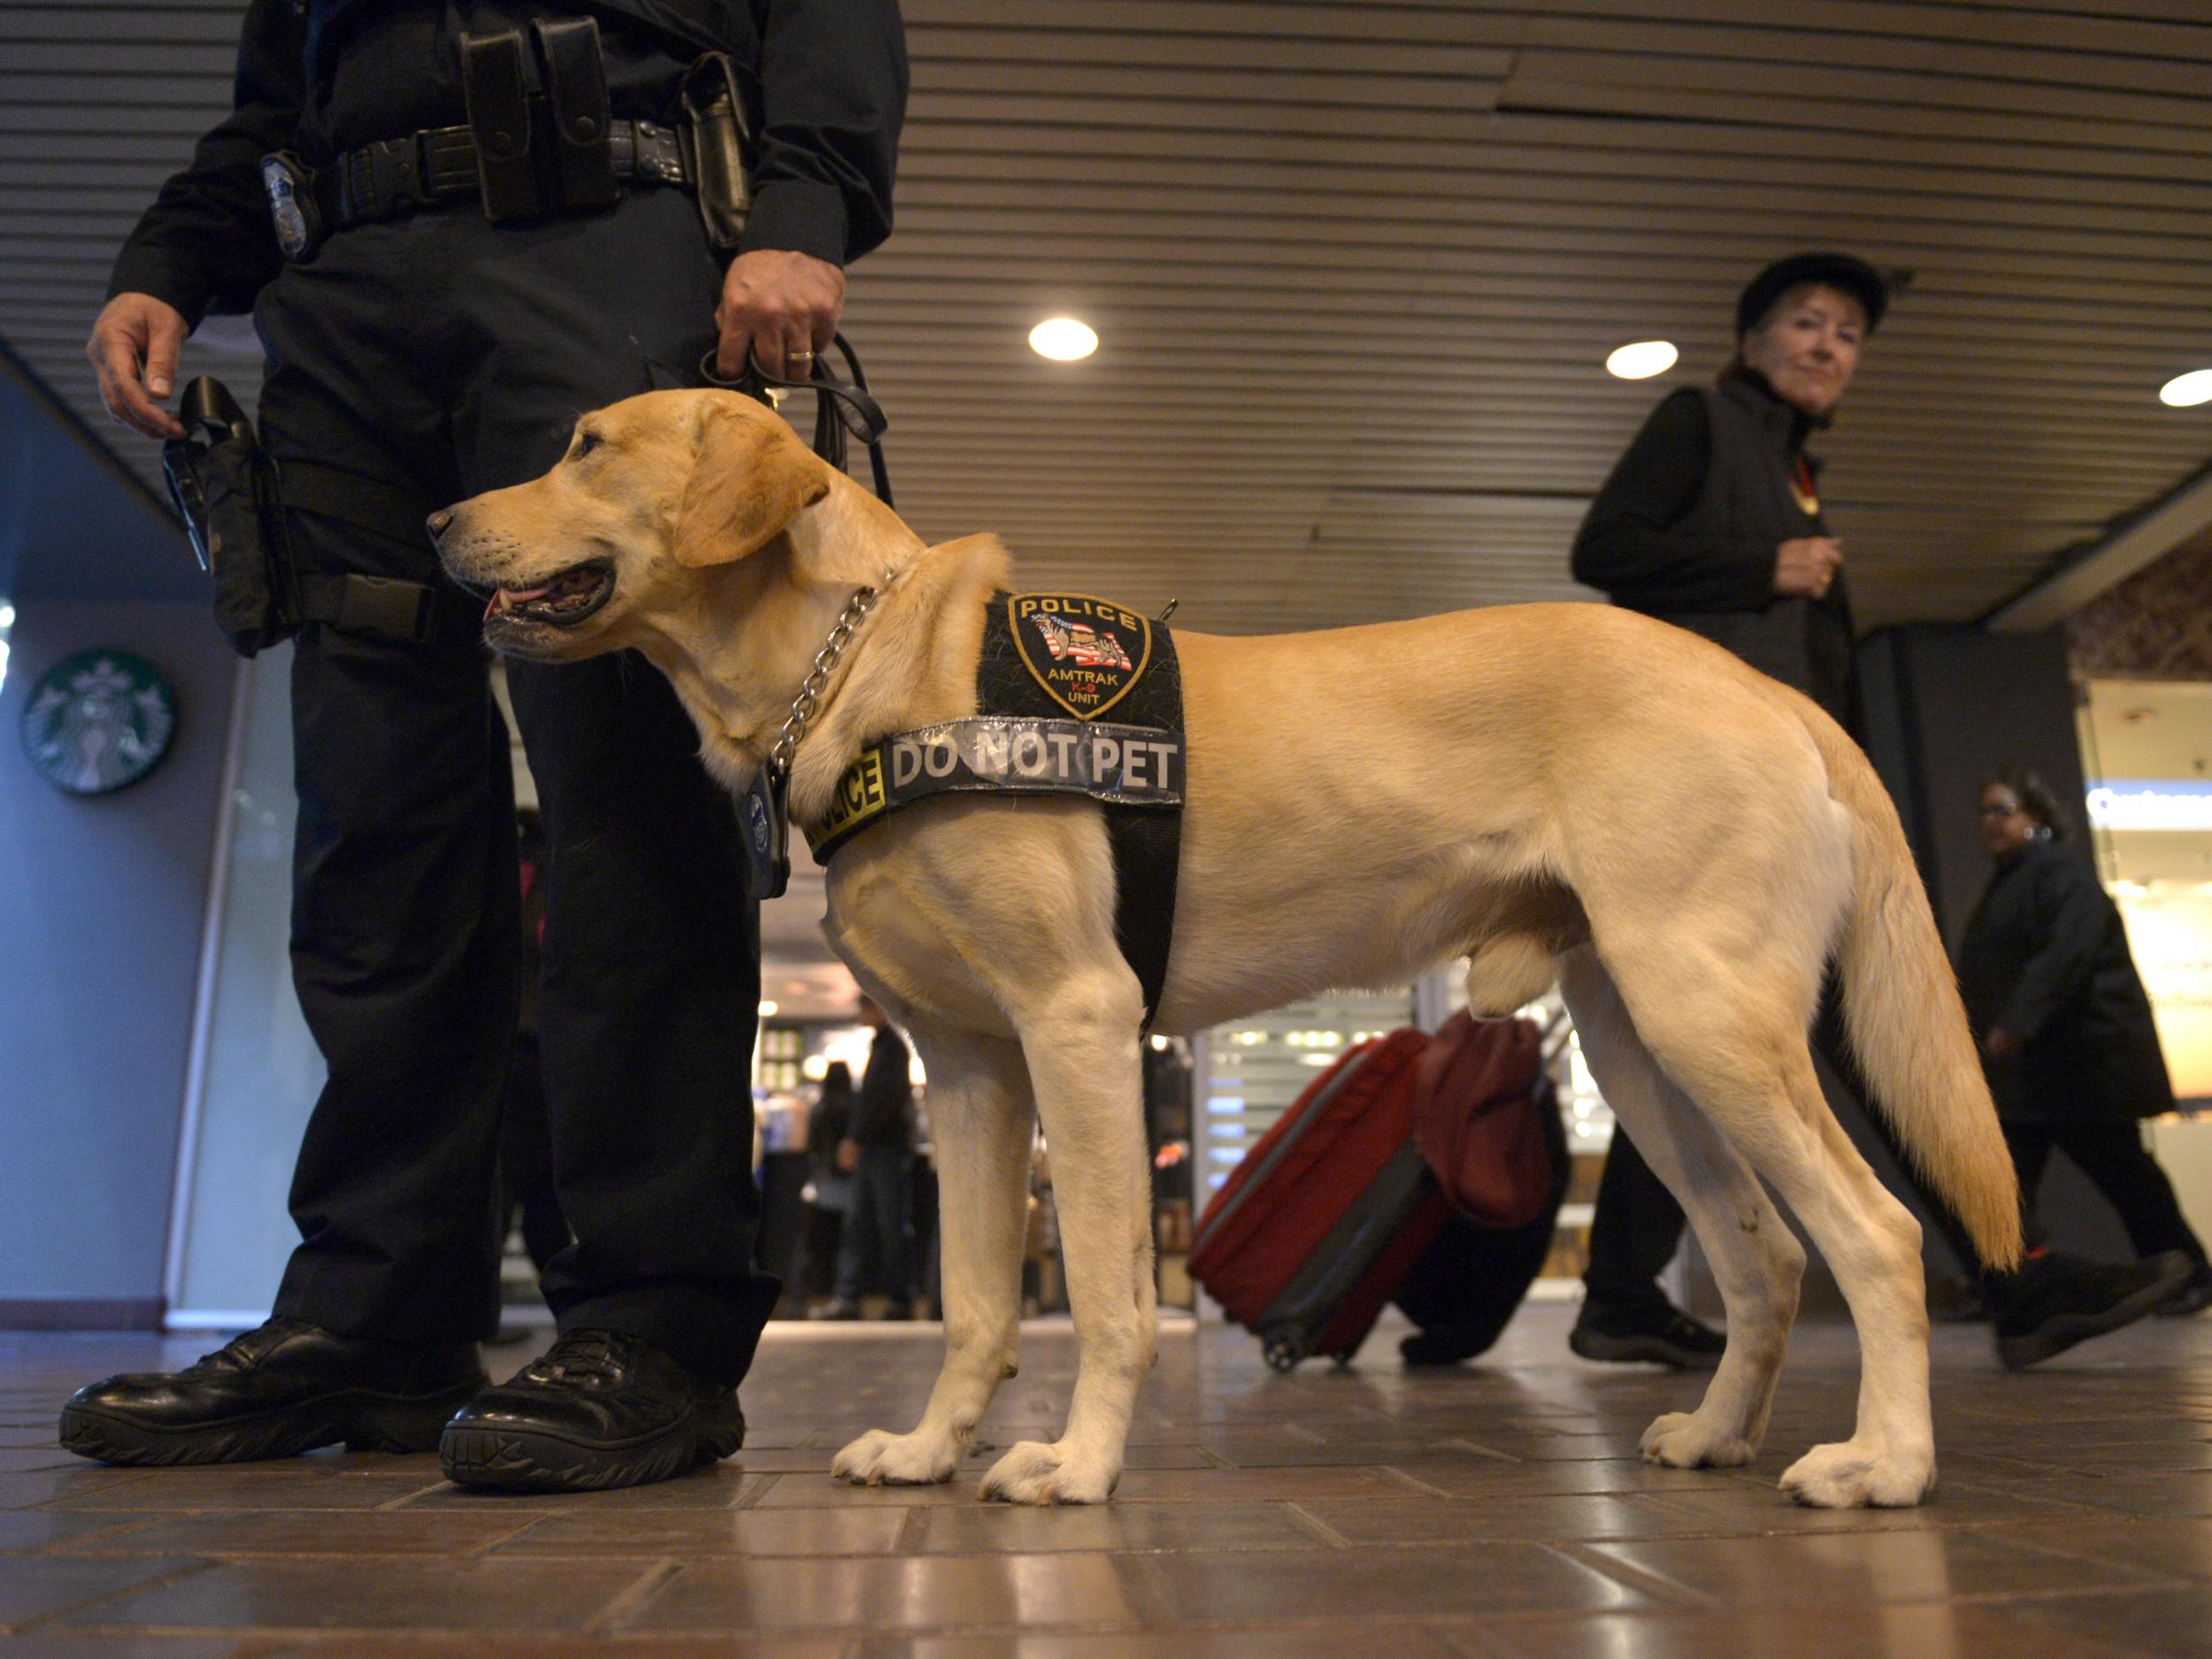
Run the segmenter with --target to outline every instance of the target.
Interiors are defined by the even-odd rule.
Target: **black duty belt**
[[[465,125],[424,130],[403,137],[374,142],[341,154],[332,165],[313,173],[311,188],[325,231],[388,218],[417,207],[463,197],[480,198],[480,154],[470,127]],[[609,142],[615,175],[620,180],[689,188],[694,181],[679,131],[672,127],[617,119],[609,123]]]

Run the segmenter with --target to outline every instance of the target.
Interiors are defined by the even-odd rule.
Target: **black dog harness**
[[[1171,634],[1164,626],[1110,602],[1077,594],[999,593],[988,602],[977,672],[978,716],[881,739],[861,752],[840,779],[829,812],[804,831],[818,859],[826,862],[849,840],[906,805],[949,793],[1081,795],[1100,802],[1105,815],[1117,879],[1117,943],[1142,986],[1147,1025],[1156,1012],[1165,981],[1177,886],[1185,752],[1180,676]]]

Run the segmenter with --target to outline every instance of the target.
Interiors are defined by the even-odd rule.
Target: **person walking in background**
[[[829,1064],[807,1122],[808,1185],[802,1294],[810,1304],[826,1302],[833,1294],[835,1269],[854,1183],[849,1133],[856,1094],[849,1066],[841,1061]],[[810,1317],[825,1312],[826,1309],[810,1306]]]
[[[1854,255],[1818,251],[1782,258],[1758,273],[1737,296],[1737,351],[1712,388],[1679,388],[1654,409],[1592,503],[1573,544],[1572,575],[1619,604],[1696,633],[1812,699],[1856,738],[1859,733],[1854,627],[1842,542],[1824,518],[1818,493],[1819,465],[1805,444],[1832,420],[1890,296],[1882,274]],[[1671,1307],[1655,1280],[1680,1240],[1684,1213],[1630,1141],[1617,1131],[1597,1194],[1583,1309],[1569,1340],[1584,1358],[1709,1367],[1718,1361],[1723,1338]],[[1983,1272],[1962,1226],[1916,1179],[1878,1115],[1863,1111],[1927,1216],[1984,1286],[2007,1364],[2027,1364],[2140,1317],[2173,1287],[2170,1263],[2108,1267],[2046,1252],[2002,1279]],[[1863,1102],[1865,1094],[1832,995],[1824,998],[1813,1044]]]
[[[1957,964],[1962,995],[2019,1174],[2024,1200],[2031,1208],[2051,1151],[2064,1151],[2114,1206],[2140,1257],[2178,1252],[2189,1263],[2188,1280],[2158,1307],[2165,1314],[2195,1314],[2212,1303],[2212,1264],[2180,1210],[2169,1179],[2142,1143],[2138,1120],[2174,1110],[2174,1099],[2149,1002],[2131,956],[2122,918],[2087,862],[2067,843],[2064,819],[2051,792],[2032,771],[2008,767],[1985,785],[1979,798],[1979,836],[1995,867],[1962,935]]]
[[[854,1108],[850,1130],[839,1156],[853,1171],[853,1193],[839,1255],[833,1298],[824,1317],[857,1317],[862,1296],[873,1293],[889,1299],[889,1317],[909,1317],[912,1294],[910,1220],[914,1134],[909,1049],[877,1003],[864,997],[860,1012],[875,1031],[869,1059]]]

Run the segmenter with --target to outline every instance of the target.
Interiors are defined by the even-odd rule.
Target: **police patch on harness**
[[[998,794],[1071,795],[1120,805],[1172,808],[1181,803],[1183,749],[1179,736],[1152,728],[1054,719],[983,717],[951,722],[891,736],[864,750],[840,779],[829,810],[805,832],[817,857],[825,860],[837,847],[887,812],[918,800],[945,793],[987,791]]]
[[[1109,601],[1075,594],[1024,593],[1006,596],[1007,620],[1022,664],[1054,702],[1081,720],[1093,720],[1118,703],[1146,672],[1154,649],[1151,620]]]

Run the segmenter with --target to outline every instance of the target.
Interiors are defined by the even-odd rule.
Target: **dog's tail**
[[[2022,1237],[2016,1175],[1974,1046],[1961,997],[1893,804],[1864,755],[1832,719],[1808,707],[1805,724],[1820,751],[1832,795],[1851,815],[1855,888],[1837,949],[1844,1014],[1851,1046],[1881,1111],[1918,1171],[1966,1229],[1985,1267],[2007,1271],[2021,1258]]]

